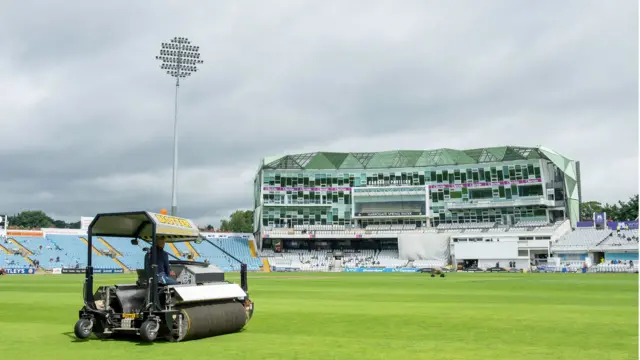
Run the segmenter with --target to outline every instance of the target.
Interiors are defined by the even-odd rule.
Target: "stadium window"
[[[536,178],[541,178],[541,174],[540,169],[537,165],[535,168],[534,166],[534,173]]]
[[[546,212],[545,209],[543,209],[537,208],[539,209],[535,209],[533,215],[536,216],[546,216]]]
[[[463,195],[468,194],[468,189],[467,187],[463,187],[461,190],[461,192]]]
[[[425,185],[426,183],[425,175],[421,174],[419,176],[419,185]]]
[[[464,171],[462,174],[461,172],[461,183],[466,183],[467,181],[467,175]]]
[[[438,174],[437,173],[436,178],[437,183],[442,183],[442,182],[443,179],[442,174]]]
[[[499,181],[505,180],[504,179],[502,170],[498,170],[497,173],[498,182]]]
[[[462,193],[458,191],[454,191],[450,192],[450,197],[453,199],[457,199],[462,198]]]
[[[483,168],[479,168],[478,175],[479,173],[479,180],[481,181],[485,181],[485,172]]]
[[[449,173],[449,184],[454,184],[454,175],[453,173]]]
[[[433,182],[437,181],[437,176],[435,171],[431,171],[430,174],[430,181]]]
[[[522,175],[524,179],[527,179],[529,174],[528,171],[526,167],[523,167],[522,170]]]
[[[499,189],[499,197],[501,198],[505,198],[505,187],[503,186],[499,186],[498,191]]]
[[[440,201],[444,201],[444,196],[443,192],[439,192],[437,193],[438,195],[438,200]]]
[[[477,172],[473,172],[472,175],[472,179],[474,182],[478,182],[479,180],[479,173]]]
[[[433,203],[437,203],[438,201],[438,193],[436,192],[432,192],[431,195],[431,200]]]
[[[505,191],[505,198],[508,199],[512,199],[512,197],[511,188],[506,188]]]
[[[535,174],[534,173],[534,168],[533,164],[528,164],[527,167],[528,173],[531,175]]]
[[[446,182],[448,180],[449,174],[448,170],[443,170],[442,173],[442,178],[445,179]]]
[[[445,188],[443,192],[444,192],[444,195],[449,195],[450,194],[450,190]]]

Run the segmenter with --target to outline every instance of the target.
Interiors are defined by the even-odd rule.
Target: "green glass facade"
[[[548,209],[558,210],[559,205],[565,215],[569,213],[565,174],[566,163],[558,164],[543,148],[500,147],[468,150],[395,151],[372,153],[314,153],[290,155],[264,160],[254,182],[256,221],[263,226],[286,227],[296,225],[342,225],[359,224],[394,223],[404,224],[414,223],[424,226],[427,216],[432,227],[442,223],[494,222],[507,223],[512,221],[549,219]],[[359,203],[379,203],[377,208],[392,209],[421,201],[425,203],[422,210],[424,216],[353,218],[359,211]],[[403,195],[394,197],[358,196],[358,189],[387,188],[404,190]],[[409,191],[421,188],[429,190],[421,195],[414,195]],[[411,208],[411,212],[421,209]]]

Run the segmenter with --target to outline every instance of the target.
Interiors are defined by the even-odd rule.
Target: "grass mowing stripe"
[[[73,338],[72,329],[82,302],[81,292],[83,280],[82,275],[38,276],[4,276],[0,278],[0,353],[9,358],[25,357],[29,358],[66,359],[73,357],[112,357],[154,359],[165,356],[166,352],[187,353],[190,360],[216,358],[235,359],[455,359],[483,358],[499,359],[637,359],[638,297],[637,275],[615,274],[448,274],[446,278],[430,278],[427,274],[271,273],[250,273],[249,278],[250,293],[256,304],[255,317],[241,333],[177,344],[157,343],[144,347],[130,341],[78,341]],[[131,275],[97,275],[95,285],[133,283],[136,277]],[[238,282],[238,274],[228,274],[227,279]]]

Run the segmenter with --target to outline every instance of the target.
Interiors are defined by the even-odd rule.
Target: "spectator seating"
[[[552,246],[552,251],[587,251],[598,244],[602,242],[605,238],[611,234],[612,230],[582,229],[578,229],[569,233],[557,240]]]

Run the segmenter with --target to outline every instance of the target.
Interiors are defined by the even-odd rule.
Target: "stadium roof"
[[[431,150],[399,150],[379,152],[346,153],[328,152],[321,152],[287,155],[275,158],[265,159],[263,169],[294,169],[313,170],[362,169],[401,168],[472,164],[535,159],[549,159],[541,148],[504,146],[500,147],[481,148],[466,150],[443,149]]]

